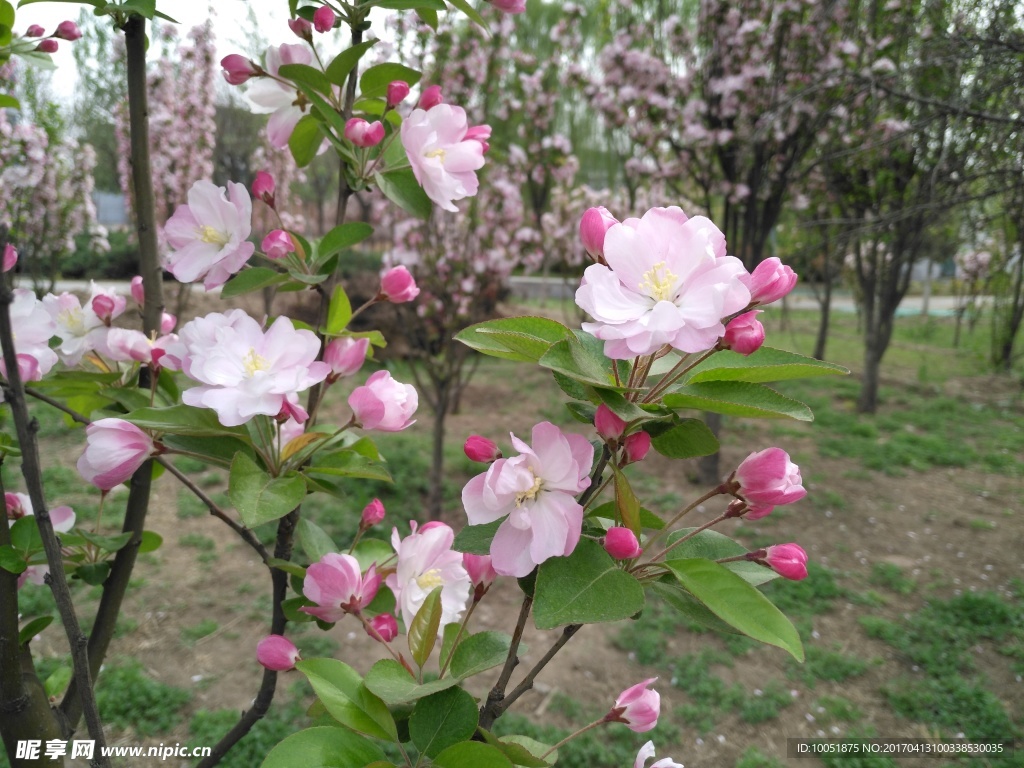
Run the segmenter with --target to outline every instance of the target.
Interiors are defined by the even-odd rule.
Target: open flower
[[[258,79],[249,88],[246,94],[254,113],[272,113],[267,126],[267,135],[272,146],[279,149],[286,147],[293,130],[306,111],[306,98],[292,85],[279,79],[279,68],[286,64],[313,65],[313,55],[309,46],[301,43],[268,47],[266,52],[264,70],[272,76]],[[308,28],[303,24],[303,30],[308,32]]]
[[[638,753],[634,764],[634,768],[644,768],[646,761],[655,756],[655,749],[653,741],[649,741],[641,747]],[[670,758],[663,758],[651,764],[650,768],[684,768],[683,765],[675,762]]]
[[[628,219],[607,229],[603,244],[605,263],[588,266],[575,301],[598,322],[582,324],[584,330],[605,341],[605,355],[619,360],[653,353],[666,344],[685,353],[698,353],[713,348],[725,331],[722,318],[744,309],[749,303],[750,293],[741,278],[748,274],[739,260],[726,254],[725,237],[709,219],[699,216],[689,219],[679,207],[650,209],[641,219]]]
[[[416,178],[430,199],[444,209],[453,212],[459,210],[453,202],[476,195],[478,188],[477,170],[484,166],[484,146],[475,133],[467,136],[470,130],[465,111],[460,107],[439,103],[427,110],[417,108],[402,122],[401,139]]]
[[[127,303],[125,298],[111,291],[105,291],[92,282],[91,296],[83,305],[77,296],[67,292],[57,295],[49,294],[43,298],[43,304],[55,324],[55,332],[62,342],[57,349],[61,359],[65,364],[72,367],[78,365],[84,355],[97,348],[102,348],[110,320],[115,319],[123,313]]]
[[[87,447],[76,466],[82,477],[103,491],[108,491],[129,479],[154,452],[153,439],[138,427],[122,419],[108,418],[93,422],[86,427]]]
[[[731,480],[734,495],[748,503],[750,508],[746,515],[749,520],[759,519],[769,514],[776,506],[795,502],[806,496],[798,465],[792,462],[788,454],[780,448],[774,447],[752,453],[737,467]]]
[[[471,580],[463,564],[463,555],[453,550],[454,532],[447,524],[434,521],[417,528],[416,521],[411,521],[412,533],[403,539],[399,535],[397,528],[393,529],[392,544],[399,558],[396,571],[387,577],[386,583],[395,595],[396,606],[408,628],[428,595],[437,587],[442,587],[441,597],[442,613],[440,627],[458,621],[469,597]]]
[[[640,733],[651,730],[656,726],[660,713],[660,695],[654,690],[647,687],[658,678],[650,678],[623,691],[616,700],[614,706],[605,717],[605,722],[622,722],[635,732]]]
[[[316,563],[310,564],[303,582],[303,595],[317,605],[313,607],[306,606],[298,609],[328,623],[334,623],[342,619],[346,614],[360,611],[373,601],[379,588],[381,578],[376,572],[375,564],[371,565],[364,575],[356,558],[349,554],[327,553]]]
[[[414,387],[395,381],[387,371],[382,370],[376,372],[369,377],[366,384],[355,389],[347,400],[359,425],[366,429],[391,432],[403,430],[414,423],[413,416],[418,406],[418,396]]]
[[[49,346],[49,341],[57,332],[57,326],[44,303],[39,301],[31,289],[19,288],[12,291],[13,297],[9,310],[19,372],[24,380],[38,380],[47,373],[58,361],[58,356]],[[7,361],[3,359],[3,353],[0,349],[0,373],[7,377]]]
[[[27,515],[34,515],[34,509],[30,498],[27,494],[6,492],[5,497],[6,514],[9,526],[17,520]],[[49,515],[52,527],[56,533],[66,533],[74,527],[76,520],[76,516],[73,510],[67,506],[58,506],[49,510]],[[45,564],[28,566],[18,579],[17,588],[20,589],[26,581],[30,581],[39,587],[45,583],[45,577],[49,572],[49,566]]]
[[[165,267],[180,281],[187,283],[203,278],[205,288],[209,289],[221,286],[247,262],[255,250],[255,245],[247,240],[251,231],[252,202],[245,185],[229,182],[226,190],[206,180],[196,181],[188,192],[188,204],[179,206],[165,225],[164,232],[171,251],[167,254]]]
[[[552,557],[569,555],[576,547],[581,533],[583,510],[574,497],[591,485],[589,475],[593,459],[594,448],[583,435],[564,433],[550,422],[541,422],[532,429],[532,448],[512,434],[511,439],[520,456],[494,461],[485,473],[476,476],[463,488],[462,499],[471,525],[487,524],[506,516],[493,539],[490,552],[497,574],[524,577],[537,565]]]

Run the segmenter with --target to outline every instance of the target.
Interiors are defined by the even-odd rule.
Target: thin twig
[[[497,706],[499,716],[519,698],[533,687],[535,679],[540,672],[580,629],[583,624],[572,624],[565,627],[562,633],[547,652],[527,674],[523,679]]]
[[[518,650],[533,601],[531,596],[525,594],[504,666],[495,685],[489,693],[486,701],[480,710],[479,725],[488,730],[501,712],[501,703],[505,695],[505,690],[515,667],[518,663]]]

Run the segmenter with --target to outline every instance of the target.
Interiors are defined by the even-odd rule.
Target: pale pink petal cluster
[[[298,105],[305,102],[299,99],[299,93],[295,87],[277,79],[280,67],[285,64],[298,64],[313,65],[313,54],[309,46],[301,43],[268,47],[266,52],[264,70],[272,76],[260,78],[250,86],[246,94],[251,106],[252,111],[259,114],[272,113],[267,125],[267,135],[272,146],[279,149],[287,146],[289,138],[296,125],[305,112],[305,107]]]
[[[31,289],[19,288],[13,290],[13,296],[9,311],[17,358],[17,364],[23,380],[30,381],[38,380],[52,369],[58,361],[58,356],[49,346],[50,339],[59,331],[44,303],[39,301]],[[7,365],[0,350],[0,373],[7,377]]]
[[[617,698],[613,707],[605,717],[605,722],[620,722],[626,724],[628,728],[638,733],[649,731],[656,726],[660,713],[660,695],[654,690],[647,687],[658,678],[650,678],[623,691]]]
[[[226,190],[207,180],[196,181],[189,191],[187,204],[179,206],[164,227],[164,235],[170,248],[164,265],[179,281],[189,283],[202,278],[206,289],[219,287],[242,268],[255,251],[255,245],[247,240],[251,232],[252,201],[244,184],[229,182]]]
[[[490,551],[495,571],[499,574],[521,577],[530,573],[534,567],[552,557],[569,555],[578,543],[582,527],[583,509],[574,496],[589,487],[594,448],[583,435],[562,432],[556,425],[542,421],[532,429],[532,447],[512,434],[511,440],[519,455],[494,461],[485,473],[476,476],[463,488],[462,499],[471,525],[487,524],[505,517],[493,539]]]
[[[87,447],[76,466],[82,477],[103,491],[107,491],[128,480],[154,452],[153,439],[138,427],[122,419],[108,418],[93,422],[86,427]]]
[[[734,473],[733,478],[734,494],[747,502],[750,508],[746,515],[747,519],[754,520],[767,516],[776,506],[796,502],[806,496],[799,468],[782,448],[772,447],[761,451],[751,453],[739,466]]]
[[[105,290],[92,283],[91,296],[83,305],[77,296],[67,292],[57,295],[49,294],[43,298],[43,304],[55,325],[55,331],[62,341],[57,350],[63,363],[72,367],[78,365],[84,355],[104,345],[109,323],[123,313],[127,304],[126,298],[113,291]]]
[[[321,343],[312,331],[295,329],[288,317],[279,317],[265,333],[261,324],[238,309],[226,314],[214,313],[191,321],[182,328],[177,344],[168,347],[164,362],[167,367],[179,366],[188,377],[201,384],[183,392],[182,399],[186,404],[215,410],[221,423],[227,426],[239,426],[257,415],[278,416],[287,406],[297,406],[297,394],[324,380],[330,372],[330,365],[316,360]]]
[[[415,422],[412,418],[418,406],[418,395],[413,385],[403,384],[393,379],[388,371],[382,370],[376,372],[369,377],[366,384],[356,388],[348,398],[348,403],[359,425],[364,429],[391,432],[404,430]]]
[[[713,348],[725,331],[722,319],[747,307],[751,295],[742,278],[748,274],[739,260],[726,254],[725,237],[709,219],[701,216],[688,218],[679,207],[651,208],[641,219],[627,219],[608,228],[603,243],[605,264],[594,264],[587,268],[575,302],[598,322],[582,324],[584,330],[605,341],[605,355],[617,359],[628,359],[652,353],[666,345],[691,354]]]
[[[398,556],[397,569],[385,579],[387,585],[395,595],[396,606],[408,628],[428,595],[437,587],[441,587],[441,627],[459,620],[469,598],[471,582],[463,563],[463,555],[451,549],[455,532],[445,523],[433,521],[419,527],[411,521],[412,533],[404,538],[400,537],[397,528],[393,529],[392,544]]]
[[[638,753],[634,764],[634,768],[644,768],[646,761],[655,756],[655,749],[653,741],[649,741],[642,746]],[[683,764],[677,763],[670,758],[663,758],[651,764],[648,768],[684,768]]]
[[[469,135],[470,129],[465,111],[460,107],[439,103],[428,109],[416,109],[402,122],[401,139],[415,176],[429,198],[442,208],[454,212],[458,210],[453,202],[476,195],[478,189],[477,171],[484,166],[484,146],[475,133]]]
[[[376,564],[372,564],[363,575],[357,559],[349,554],[329,553],[308,567],[303,584],[303,595],[317,605],[313,607],[303,607],[298,610],[314,616],[327,623],[334,623],[340,620],[348,613],[359,612],[374,600],[382,578],[376,573]]]

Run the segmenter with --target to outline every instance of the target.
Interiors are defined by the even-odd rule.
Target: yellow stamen
[[[268,364],[265,358],[256,353],[255,349],[251,349],[243,360],[243,364],[247,375],[251,377],[258,371],[264,371],[268,369]]]
[[[642,275],[644,279],[638,287],[640,291],[644,292],[656,301],[671,301],[673,296],[677,277],[667,267],[666,262],[659,262]]]
[[[441,163],[443,164],[445,160],[446,154],[446,150],[442,148],[439,148],[426,152],[424,156],[427,158],[440,158]]]
[[[439,570],[435,568],[425,572],[416,578],[416,582],[419,587],[424,590],[432,590],[439,586],[443,586],[444,583]]]
[[[534,500],[542,487],[542,479],[536,476],[534,482],[530,489],[516,494],[516,506],[521,507],[525,502]]]
[[[60,324],[64,326],[75,335],[82,335],[85,333],[84,314],[81,309],[64,309],[58,315]]]
[[[222,246],[226,245],[231,238],[226,234],[209,225],[203,225],[199,227],[199,234],[200,238],[203,242],[215,244]]]

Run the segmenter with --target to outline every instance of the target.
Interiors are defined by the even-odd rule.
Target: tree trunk
[[[878,405],[878,393],[881,357],[884,351],[877,329],[877,324],[868,319],[869,329],[865,336],[864,368],[861,389],[857,404],[857,412],[862,413],[875,413]]]
[[[721,483],[720,452],[698,458],[698,482],[703,486],[712,486]],[[706,412],[703,416],[706,425],[717,438],[721,432],[722,422],[721,414]]]
[[[922,295],[922,306],[921,315],[925,317],[929,316],[929,309],[932,286],[932,271],[933,263],[930,261],[926,261],[926,271]]]
[[[821,308],[817,335],[813,355],[814,359],[824,360],[825,356],[828,332],[829,332],[832,291],[831,277],[826,270],[824,293],[820,304]]]
[[[430,520],[439,520],[443,509],[443,478],[445,421],[449,411],[451,390],[449,382],[444,382],[438,387],[432,434],[432,456],[428,503],[427,507]]]

